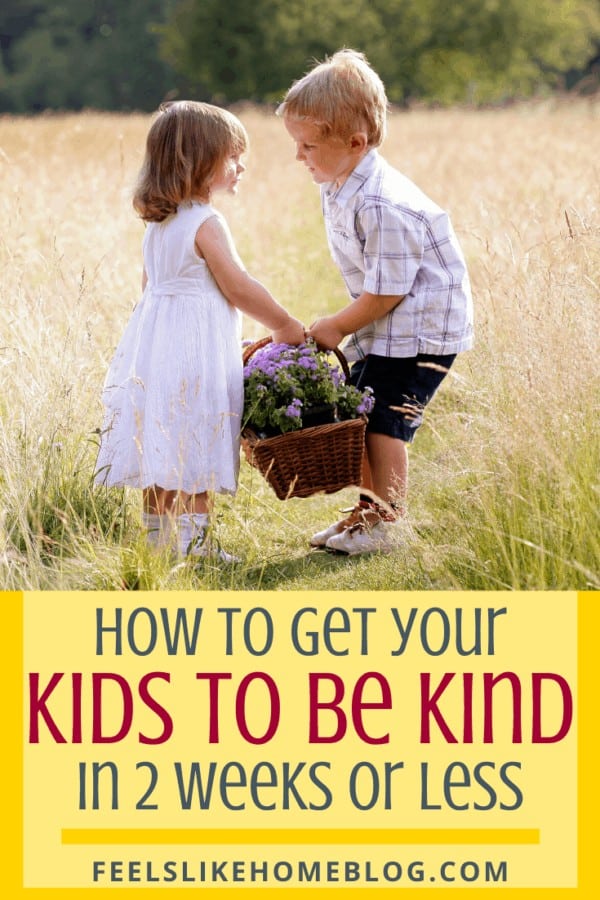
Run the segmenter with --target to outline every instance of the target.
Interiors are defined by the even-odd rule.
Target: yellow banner
[[[240,890],[248,897],[288,888],[317,892],[351,889],[358,898],[390,889],[468,889],[470,898],[490,889],[532,897],[551,887],[577,894],[587,886],[585,810],[592,798],[591,743],[582,739],[589,718],[597,594],[501,592],[127,593],[56,593],[5,594],[7,684],[18,686],[9,699],[10,772],[15,842],[9,855],[11,894],[70,887],[69,896],[96,896],[105,889],[147,891],[201,888],[207,893]]]

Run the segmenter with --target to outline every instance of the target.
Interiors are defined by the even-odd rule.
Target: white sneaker
[[[177,547],[175,555],[176,559],[189,561],[212,560],[228,564],[240,563],[241,559],[222,550],[211,529],[209,515],[201,513],[184,513],[177,517],[175,530],[177,542]]]
[[[348,528],[361,522],[372,524],[380,520],[379,514],[375,513],[371,505],[361,501],[354,507],[340,511],[350,514],[344,518],[331,525],[327,528],[314,534],[310,540],[310,546],[316,548],[325,548],[330,538],[339,535]]]
[[[227,564],[235,564],[241,562],[240,558],[223,550],[215,540],[210,537],[205,529],[197,534],[186,549],[186,558],[193,561],[202,559],[218,561]]]
[[[372,526],[361,522],[346,528],[342,533],[334,535],[328,539],[325,547],[327,551],[340,553],[350,556],[377,552],[388,553],[398,548],[400,541],[400,532],[396,522],[380,520]]]

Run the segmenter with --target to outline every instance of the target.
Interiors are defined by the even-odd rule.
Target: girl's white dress
[[[205,220],[219,214],[209,205],[195,202],[179,206],[177,213],[161,223],[149,223],[143,241],[144,263],[148,281],[141,300],[134,310],[109,367],[103,393],[105,415],[95,481],[111,486],[159,487],[193,493],[208,491],[232,493],[236,490],[239,467],[239,440],[243,398],[243,382],[241,348],[241,315],[222,294],[204,260],[197,255],[194,245],[196,231]]]

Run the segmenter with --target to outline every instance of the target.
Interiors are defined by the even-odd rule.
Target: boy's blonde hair
[[[277,110],[277,114],[286,118],[308,120],[319,127],[323,138],[334,137],[345,139],[357,131],[366,131],[370,148],[379,146],[385,138],[388,103],[383,83],[362,53],[344,48],[317,65],[303,77],[294,83]]]
[[[147,136],[145,157],[133,196],[133,206],[144,221],[162,221],[175,212],[179,204],[195,197],[208,197],[212,180],[228,156],[242,153],[248,148],[248,136],[241,122],[228,111],[210,104],[191,101],[179,101],[162,104]]]

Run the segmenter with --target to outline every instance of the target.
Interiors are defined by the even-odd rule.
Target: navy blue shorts
[[[440,356],[423,354],[408,358],[371,355],[353,364],[350,373],[350,382],[360,388],[370,386],[374,393],[375,405],[368,417],[367,431],[387,435],[411,443],[418,428],[423,423],[423,412],[456,358],[456,354]]]

